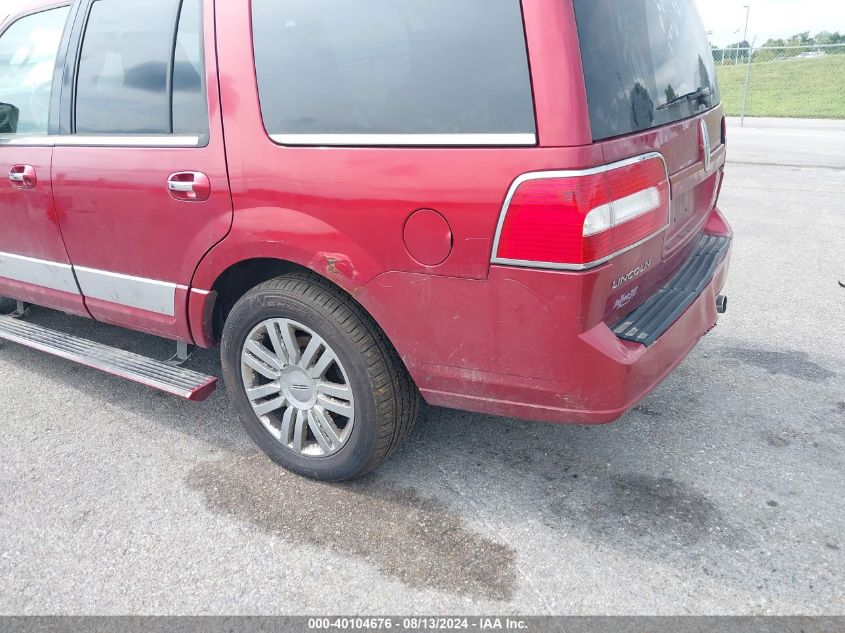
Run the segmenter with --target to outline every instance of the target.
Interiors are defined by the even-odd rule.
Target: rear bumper
[[[492,267],[489,279],[482,282],[424,276],[401,277],[402,273],[390,273],[369,284],[359,298],[380,322],[399,351],[428,404],[491,414],[556,423],[604,424],[618,419],[658,386],[717,322],[716,299],[726,283],[730,260],[729,246],[713,267],[711,275],[681,314],[648,346],[620,338],[608,324],[591,316],[594,290],[613,281],[600,270],[591,275]],[[706,231],[730,237],[730,230],[716,211]],[[396,318],[396,305],[408,306],[407,319]]]
[[[692,254],[677,273],[644,303],[613,326],[613,331],[620,339],[649,346],[659,339],[700,295],[713,278],[715,272],[730,250],[731,237],[706,234],[701,237]]]

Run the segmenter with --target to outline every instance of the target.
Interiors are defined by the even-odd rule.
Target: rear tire
[[[318,480],[339,481],[360,477],[374,469],[399,446],[410,431],[418,415],[420,400],[418,392],[398,354],[375,323],[354,301],[320,277],[309,273],[294,273],[267,281],[249,291],[231,310],[224,327],[221,352],[224,380],[245,428],[257,445],[272,459],[289,470]]]

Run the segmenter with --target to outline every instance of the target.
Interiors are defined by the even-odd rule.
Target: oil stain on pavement
[[[784,375],[811,382],[822,382],[832,378],[837,374],[812,361],[807,353],[794,351],[785,352],[746,347],[724,349],[724,354],[730,358],[765,370],[769,373],[775,375]]]
[[[551,528],[562,524],[579,525],[602,537],[602,541],[619,545],[625,544],[647,557],[655,555],[655,535],[660,535],[660,543],[671,543],[674,548],[683,548],[699,544],[736,543],[744,540],[738,531],[730,526],[716,505],[693,487],[668,477],[655,477],[641,473],[613,474],[581,478],[589,492],[574,499],[560,498],[550,503],[548,519],[553,517]]]
[[[516,589],[517,576],[515,551],[478,533],[460,517],[435,500],[423,497],[411,488],[395,489],[376,483],[373,478],[346,484],[324,484],[287,473],[258,452],[253,455],[203,463],[194,468],[187,481],[190,488],[203,494],[210,511],[252,523],[265,532],[291,543],[331,548],[338,555],[355,557],[374,565],[383,573],[413,588],[431,589],[491,600],[510,601]]]

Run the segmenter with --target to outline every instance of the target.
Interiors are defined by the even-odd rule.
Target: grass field
[[[746,115],[764,117],[830,118],[845,119],[845,55],[829,55],[823,58],[751,63],[750,85]],[[737,116],[741,114],[746,69],[745,65],[731,66],[717,66],[723,102],[728,115]]]

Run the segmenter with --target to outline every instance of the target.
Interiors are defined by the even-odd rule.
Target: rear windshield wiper
[[[711,96],[712,92],[709,87],[700,87],[692,92],[678,96],[668,101],[664,104],[658,107],[657,110],[663,110],[673,106],[679,103],[682,103],[690,101],[702,101],[707,97]]]

